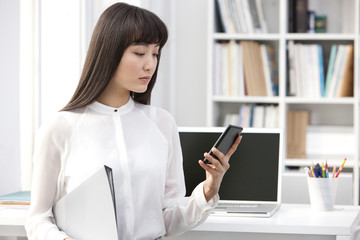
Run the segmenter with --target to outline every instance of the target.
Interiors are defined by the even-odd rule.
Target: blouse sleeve
[[[55,224],[52,209],[54,203],[58,197],[58,177],[61,170],[61,162],[66,146],[66,136],[67,124],[59,119],[46,126],[41,127],[36,136],[34,154],[34,164],[32,184],[31,195],[31,202],[29,214],[25,226],[29,240],[46,240],[51,239],[58,240],[62,240],[68,237],[64,232],[61,232]]]
[[[216,206],[219,200],[219,196],[217,195],[207,203],[203,191],[203,182],[197,186],[189,197],[185,197],[185,185],[182,160],[182,154],[178,130],[174,120],[172,118],[171,137],[171,141],[170,162],[168,168],[165,190],[165,201],[163,212],[164,219],[166,230],[166,236],[173,236],[178,235],[195,227],[204,221],[205,221],[209,214],[209,210]]]

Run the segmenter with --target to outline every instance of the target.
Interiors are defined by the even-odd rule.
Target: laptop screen
[[[242,201],[278,201],[280,186],[279,167],[281,167],[281,146],[280,130],[276,129],[244,129],[242,140],[236,151],[230,159],[230,169],[226,172],[221,185],[219,193],[221,200]],[[186,187],[186,195],[189,196],[194,188],[205,179],[205,171],[198,165],[198,160],[203,158],[203,153],[209,151],[217,139],[225,128],[179,128],[181,145],[183,154],[183,163]]]

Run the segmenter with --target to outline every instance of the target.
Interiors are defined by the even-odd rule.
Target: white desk
[[[310,205],[288,204],[283,204],[275,215],[270,218],[229,217],[210,216],[204,223],[191,231],[176,238],[166,238],[169,239],[175,239],[198,240],[205,239],[210,240],[221,239],[225,240],[236,239],[278,239],[276,240],[285,239],[313,239],[320,240],[325,239],[348,240],[352,239],[352,235],[357,225],[360,224],[360,206],[336,206],[336,210],[329,212],[317,212],[312,210]],[[356,239],[360,239],[360,235]]]
[[[0,205],[0,240],[5,239],[26,239],[26,234],[25,230],[24,225],[28,212],[28,207],[8,208],[4,208]]]
[[[176,238],[165,238],[168,239],[174,239],[199,240],[203,239],[210,240],[216,240],[221,239],[225,240],[238,239],[256,240],[265,239],[287,240],[292,239],[310,239],[323,240],[327,239],[346,240],[350,240],[356,226],[360,224],[360,206],[336,206],[336,210],[329,212],[318,212],[311,210],[310,205],[288,204],[283,204],[275,215],[270,218],[227,217],[211,216],[202,224],[196,228]],[[27,209],[0,209],[0,239],[5,236],[22,237],[26,236],[24,225],[27,214]],[[358,239],[360,239],[359,233]]]

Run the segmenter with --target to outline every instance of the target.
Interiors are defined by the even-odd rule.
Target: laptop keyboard
[[[230,202],[232,203],[226,202],[219,202],[218,205],[218,207],[233,207],[237,208],[247,207],[251,208],[260,206],[258,205],[260,204],[248,203],[240,203]]]

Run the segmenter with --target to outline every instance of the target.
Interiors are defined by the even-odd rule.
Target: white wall
[[[206,66],[207,60],[207,30],[208,0],[183,0],[181,1],[176,1],[178,13],[177,24],[177,56],[176,81],[177,85],[176,106],[177,111],[175,116],[180,126],[206,126],[206,93],[207,88],[206,84],[207,72]]]
[[[208,0],[184,0],[178,1],[174,0],[172,8],[176,17],[173,21],[168,24],[170,36],[168,47],[173,48],[176,56],[164,56],[159,70],[163,71],[167,69],[173,71],[168,75],[171,79],[165,79],[160,76],[157,84],[161,86],[162,82],[172,81],[173,89],[164,87],[164,91],[171,91],[168,99],[172,101],[172,108],[169,109],[175,118],[179,126],[206,126],[206,70],[207,48],[207,26]],[[163,62],[172,60],[173,66],[168,66]],[[162,106],[161,103],[154,98],[153,104]],[[170,38],[174,35],[174,39]]]
[[[0,43],[0,109],[1,113],[0,128],[0,195],[14,191],[20,190],[20,168],[19,147],[20,143],[19,138],[19,35],[20,29],[19,23],[20,9],[19,0],[0,0],[0,30],[1,34]]]

